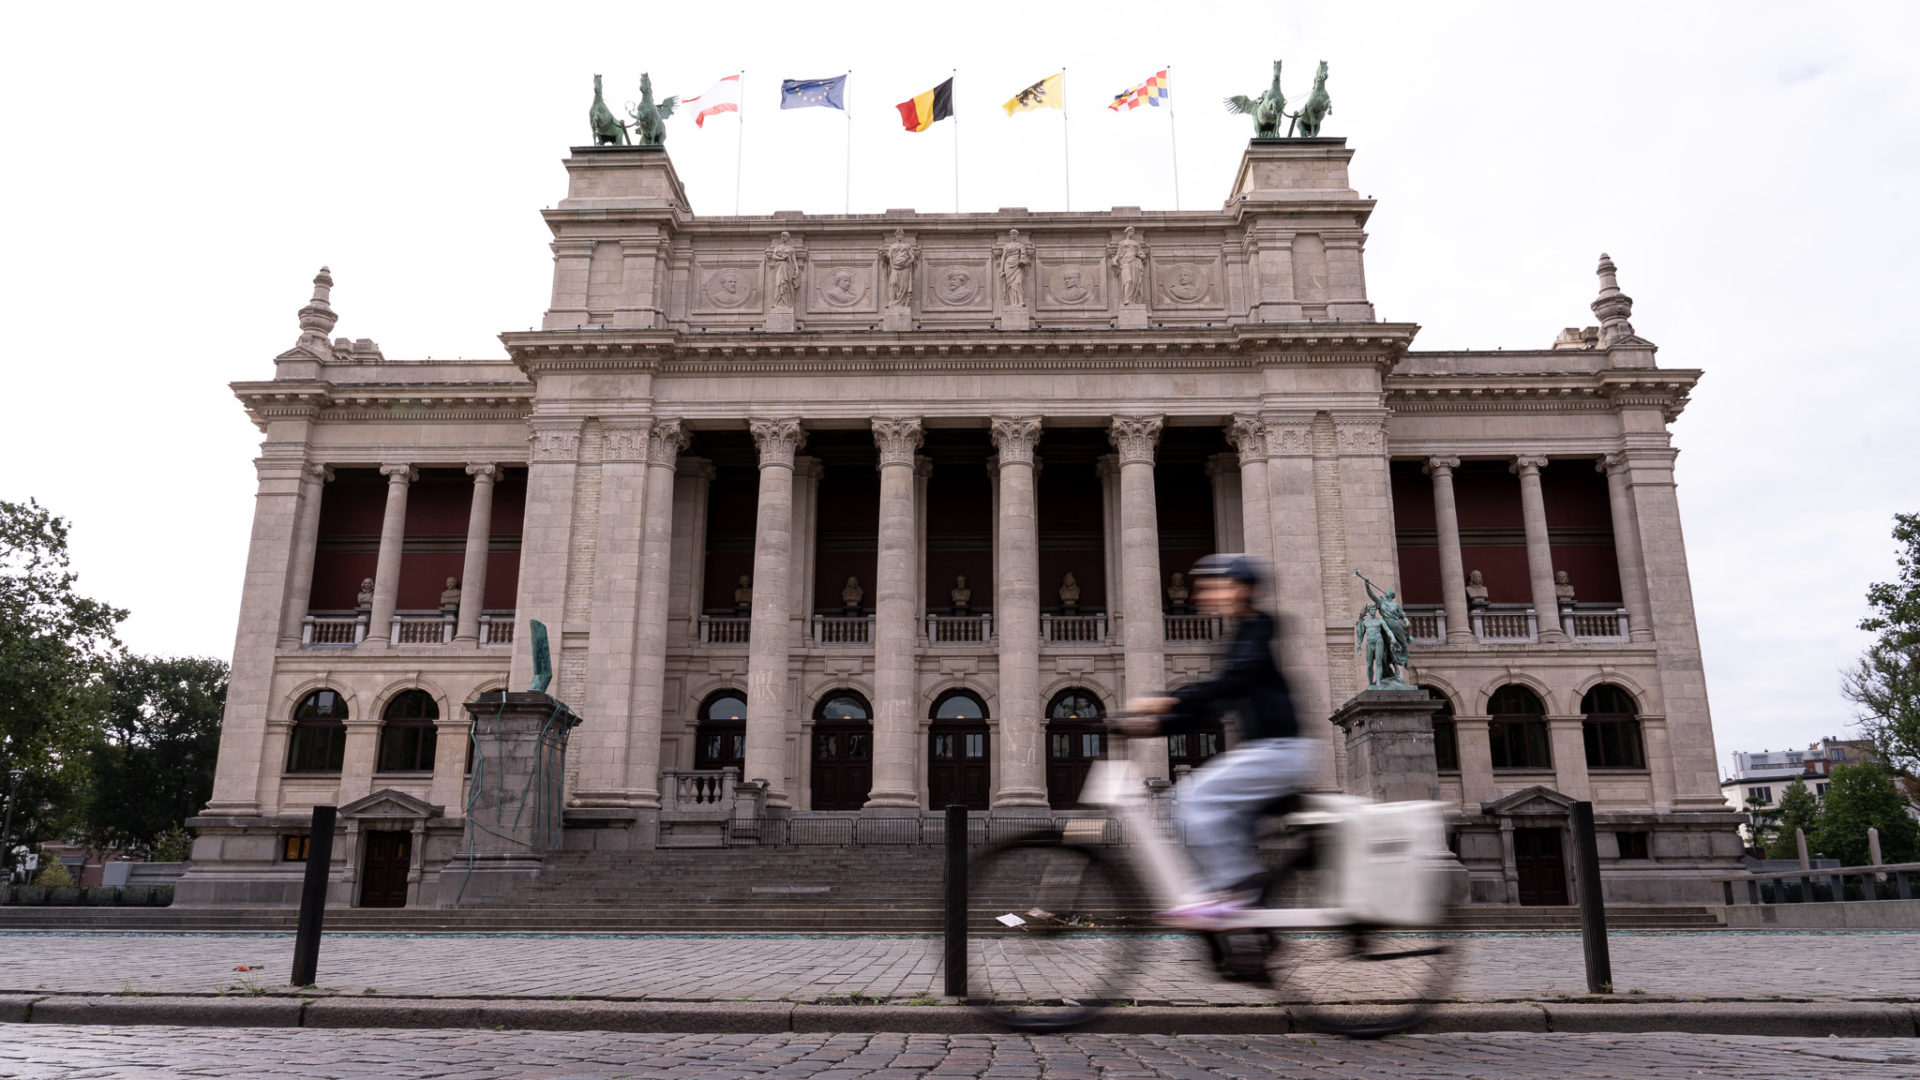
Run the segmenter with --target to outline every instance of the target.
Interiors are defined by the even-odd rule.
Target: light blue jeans
[[[1302,790],[1310,780],[1318,744],[1312,739],[1292,738],[1245,741],[1197,769],[1176,791],[1176,816],[1186,835],[1186,845],[1195,862],[1199,887],[1214,891],[1228,890],[1264,871],[1255,857],[1253,830],[1260,809],[1274,799]]]

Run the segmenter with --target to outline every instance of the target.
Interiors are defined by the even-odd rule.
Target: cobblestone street
[[[0,1076],[25,1080],[87,1080],[134,1077],[411,1078],[426,1079],[538,1077],[554,1080],[753,1077],[911,1080],[918,1077],[1065,1080],[1117,1078],[1305,1078],[1405,1077],[1426,1080],[1527,1078],[1653,1080],[1707,1077],[1868,1077],[1895,1080],[1920,1077],[1920,1047],[1911,1040],[1812,1040],[1659,1034],[1630,1036],[1497,1034],[1405,1037],[1372,1043],[1288,1036],[1211,1036],[761,1035],[639,1035],[494,1031],[400,1031],[320,1032],[304,1030],[64,1027],[35,1025],[0,1028]]]

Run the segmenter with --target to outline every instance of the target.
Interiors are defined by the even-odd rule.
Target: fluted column
[[[1136,697],[1161,693],[1165,685],[1165,639],[1154,474],[1155,449],[1164,423],[1161,416],[1113,418],[1108,436],[1116,452],[1120,471],[1120,546],[1126,617],[1123,648],[1126,695]],[[1166,743],[1162,740],[1133,740],[1129,745],[1130,756],[1148,777],[1168,777]]]
[[[479,618],[483,612],[489,557],[493,492],[499,473],[498,467],[492,464],[469,464],[465,470],[473,479],[469,518],[465,546],[455,641],[464,644],[478,644]]]
[[[1264,427],[1257,417],[1238,414],[1225,429],[1226,438],[1236,451],[1239,464],[1242,532],[1242,550],[1268,563],[1272,562],[1272,535],[1269,508],[1268,473]]]
[[[1469,644],[1476,640],[1469,622],[1457,508],[1453,486],[1453,472],[1460,464],[1460,458],[1435,456],[1428,459],[1424,467],[1432,479],[1442,593],[1447,628],[1446,639],[1449,644]]]
[[[300,641],[304,619],[308,614],[324,485],[333,479],[333,470],[325,465],[309,464],[302,468],[281,631],[281,641],[291,643]]]
[[[806,436],[798,418],[750,420],[750,431],[760,453],[748,670],[748,700],[744,779],[767,781],[766,805],[781,808],[789,807],[786,732],[790,640],[790,611],[793,546],[793,493],[795,457]]]
[[[1040,607],[1034,451],[1041,434],[1041,420],[1036,417],[1000,417],[991,420],[991,435],[998,452],[998,531],[996,628],[999,639],[999,782],[993,805],[1044,807],[1047,803],[1038,664]]]
[[[880,481],[875,592],[875,711],[873,772],[868,807],[918,807],[919,799],[914,769],[919,729],[914,688],[915,626],[915,571],[917,564],[915,452],[924,440],[919,418],[874,418],[871,425],[879,456]]]
[[[1647,577],[1625,454],[1608,454],[1598,462],[1596,468],[1607,476],[1612,529],[1624,604],[1628,611],[1631,641],[1647,641],[1652,639],[1652,626],[1647,586]]]
[[[390,464],[381,466],[380,472],[389,480],[376,566],[374,591],[367,642],[383,648],[389,640],[392,617],[395,609],[405,534],[406,507],[410,482],[417,478],[417,471],[410,465]]]
[[[1544,642],[1563,642],[1569,640],[1561,626],[1550,547],[1549,533],[1539,473],[1548,463],[1547,457],[1522,455],[1515,458],[1510,470],[1519,476],[1530,581],[1540,640]]]
[[[672,551],[674,536],[674,497],[678,456],[692,441],[678,419],[656,420],[647,439],[647,473],[634,646],[632,716],[626,760],[626,788],[633,806],[650,809],[659,807],[659,780]]]

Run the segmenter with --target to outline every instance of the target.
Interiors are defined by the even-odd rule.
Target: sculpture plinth
[[[1024,331],[1032,328],[1030,309],[1024,305],[1004,307],[1000,309],[997,319],[997,329],[1005,331],[1009,330]]]
[[[1348,769],[1348,793],[1381,801],[1436,800],[1439,790],[1432,721],[1439,703],[1424,690],[1370,689],[1357,695],[1333,713],[1332,721],[1345,735]]]
[[[914,319],[912,309],[906,306],[889,305],[883,308],[882,317],[882,330],[897,332],[910,331],[914,328]]]
[[[566,749],[571,731],[582,719],[561,701],[541,692],[493,692],[465,705],[473,718],[472,741],[473,766],[469,780],[465,832],[460,849],[440,875],[440,906],[495,906],[537,877],[546,855],[562,846],[562,812]]]
[[[771,333],[793,333],[796,329],[796,318],[793,310],[769,310],[764,317],[764,331]]]
[[[1149,312],[1144,304],[1123,304],[1118,311],[1115,324],[1117,329],[1128,330],[1143,330],[1149,328]]]

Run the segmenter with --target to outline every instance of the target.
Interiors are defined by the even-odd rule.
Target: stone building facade
[[[555,238],[552,301],[541,329],[503,334],[502,360],[388,361],[372,341],[337,338],[326,270],[272,379],[233,386],[266,441],[219,767],[182,903],[285,903],[297,894],[299,838],[313,804],[342,806],[335,899],[362,904],[437,903],[438,874],[459,847],[472,758],[466,702],[530,680],[529,619],[550,629],[557,695],[584,717],[566,757],[567,845],[624,850],[739,842],[745,822],[910,818],[955,800],[997,817],[1064,813],[1100,740],[1088,720],[1137,695],[1204,677],[1226,627],[1189,609],[1179,573],[1208,550],[1246,550],[1271,562],[1282,655],[1311,733],[1328,741],[1320,782],[1339,788],[1345,762],[1326,717],[1362,687],[1352,625],[1365,599],[1353,569],[1399,590],[1415,619],[1417,680],[1436,695],[1439,786],[1477,902],[1564,903],[1566,806],[1595,802],[1611,895],[1625,901],[1712,899],[1702,877],[1728,868],[1738,846],[1719,786],[1667,431],[1701,372],[1657,366],[1603,255],[1596,329],[1564,331],[1550,349],[1411,352],[1416,325],[1378,319],[1362,271],[1370,202],[1352,189],[1342,139],[1252,142],[1220,210],[1174,212],[694,216],[667,154],[647,147],[574,148],[565,198],[544,214]],[[1152,776],[1170,780],[1232,740],[1231,729],[1136,747]]]

